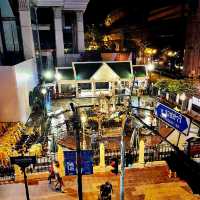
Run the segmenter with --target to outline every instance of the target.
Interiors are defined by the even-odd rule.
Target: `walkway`
[[[195,196],[191,193],[190,189],[185,182],[181,181],[177,178],[168,179],[167,166],[155,166],[139,169],[126,169],[125,188],[125,200],[196,200],[200,199],[200,196]],[[71,177],[65,177],[65,193],[58,193],[53,191],[46,181],[39,181],[38,184],[32,185],[29,186],[30,194],[30,199],[33,200],[77,200],[76,191],[76,177],[69,176]],[[110,172],[106,173],[101,173],[83,177],[83,200],[97,200],[99,190],[99,186],[106,181],[110,181],[114,187],[113,200],[119,200],[119,176],[120,175],[116,176],[111,173]],[[24,189],[24,185],[20,183],[21,184],[0,185],[0,200],[21,200],[25,199]]]

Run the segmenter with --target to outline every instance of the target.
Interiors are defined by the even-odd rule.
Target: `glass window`
[[[78,88],[79,88],[83,90],[87,90],[91,89],[91,83],[78,83]]]
[[[96,89],[109,89],[109,82],[97,82],[96,85]]]

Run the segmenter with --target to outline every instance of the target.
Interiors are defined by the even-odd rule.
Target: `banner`
[[[91,150],[82,150],[81,153],[81,171],[82,175],[86,175],[93,174],[93,154]],[[65,171],[65,175],[76,175],[76,155],[77,155],[76,151],[64,151],[64,157]]]
[[[65,171],[65,175],[76,175],[76,151],[64,151],[64,157]]]

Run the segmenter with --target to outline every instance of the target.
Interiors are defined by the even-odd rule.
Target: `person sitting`
[[[103,200],[111,200],[111,193],[113,192],[112,185],[111,183],[107,181],[106,183],[101,185],[100,188],[100,199]]]

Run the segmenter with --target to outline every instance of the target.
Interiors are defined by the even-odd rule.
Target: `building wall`
[[[25,122],[28,118],[30,113],[29,102],[29,92],[36,86],[38,82],[37,75],[37,71],[36,64],[34,59],[29,59],[31,60],[28,60],[13,66],[0,66],[0,117],[0,121],[5,122],[15,122],[20,121]]]
[[[186,38],[185,52],[184,61],[184,74],[188,77],[192,77],[196,78],[200,77],[200,41],[199,37],[200,29],[200,0],[198,0],[199,2],[199,7],[196,12],[196,14],[191,16],[188,21],[187,27]]]
[[[20,117],[20,115],[18,107],[19,101],[17,95],[17,91],[16,80],[15,71],[13,67],[11,66],[0,66],[0,110],[0,121],[3,122],[14,122],[19,121]]]
[[[25,122],[28,118],[30,114],[29,99],[29,92],[38,84],[37,69],[36,63],[35,59],[30,59],[14,66],[15,67],[16,81],[17,88],[17,92],[19,103],[20,117],[20,121],[21,121]]]

